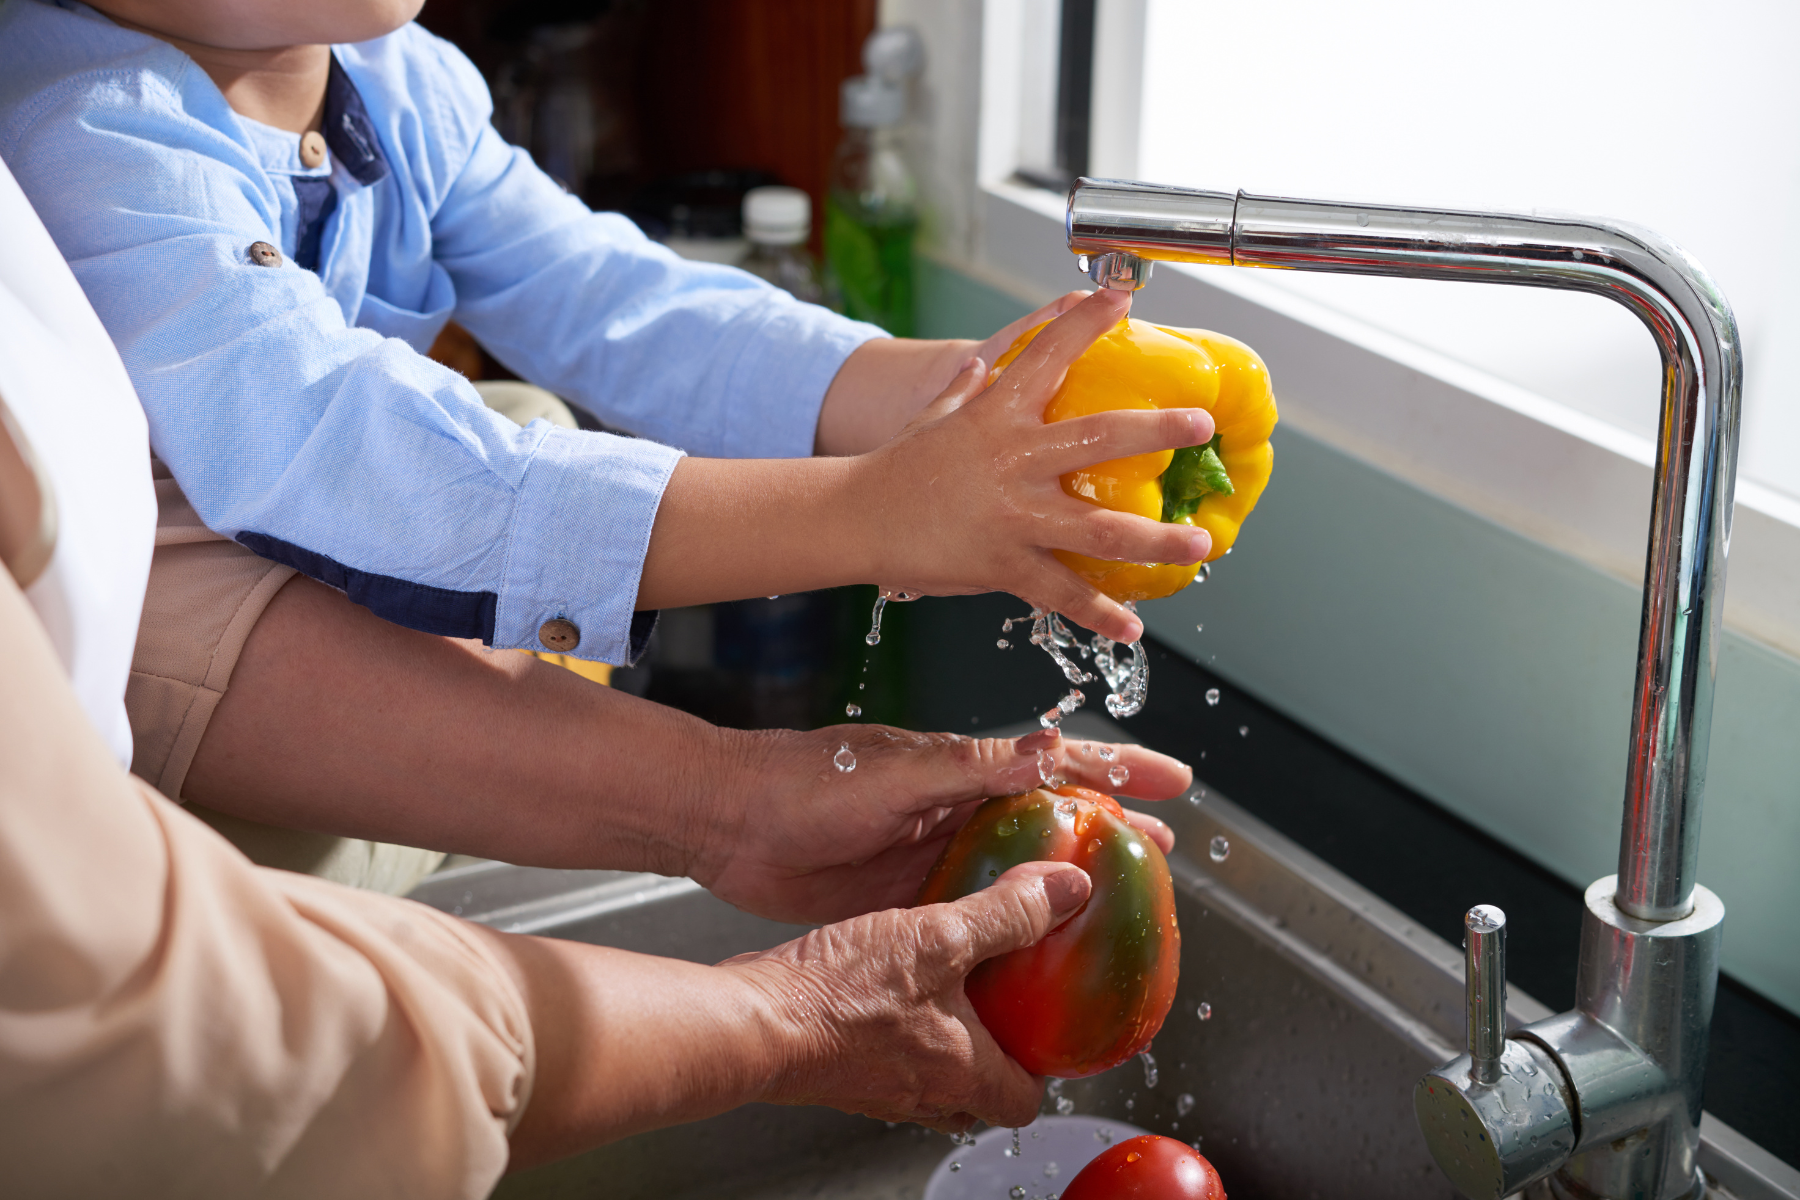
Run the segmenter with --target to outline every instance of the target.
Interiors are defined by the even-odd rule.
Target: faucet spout
[[[1574,216],[1494,213],[1307,200],[1080,178],[1069,193],[1066,228],[1069,250],[1108,265],[1097,281],[1145,279],[1158,261],[1522,285],[1592,293],[1626,306],[1647,326],[1661,357],[1663,383],[1617,876],[1590,887],[1582,943],[1580,1021],[1544,1022],[1516,1054],[1548,1052],[1573,1094],[1575,1128],[1615,1131],[1604,1145],[1585,1135],[1556,1179],[1573,1194],[1646,1196],[1664,1200],[1693,1193],[1698,1135],[1698,1089],[1717,974],[1716,946],[1724,908],[1695,879],[1738,445],[1742,363],[1736,320],[1723,294],[1694,258],[1654,233],[1618,222]],[[1469,1113],[1484,1112],[1497,1084],[1469,1077],[1497,1061],[1490,1046],[1428,1075],[1421,1095],[1454,1096]],[[1628,1107],[1605,1093],[1585,1064],[1624,1055],[1637,1064],[1621,1078],[1666,1081],[1667,1104],[1637,1088]],[[1504,1164],[1504,1183],[1517,1187],[1552,1170],[1537,1159]],[[1596,1025],[1607,1030],[1609,1058],[1590,1053]],[[1650,973],[1638,962],[1653,951],[1675,967]],[[1648,1130],[1645,1138],[1620,1137],[1620,1122]]]
[[[1696,260],[1654,233],[1616,222],[1578,217],[1504,214],[1290,199],[1081,178],[1070,191],[1066,221],[1068,246],[1091,263],[1107,256],[1111,274],[1133,274],[1125,260],[1181,262],[1535,286],[1600,294],[1632,310],[1648,328],[1662,358],[1663,387],[1637,676],[1634,692],[1617,901],[1622,911],[1647,921],[1675,920],[1691,912],[1737,447],[1742,368],[1736,321],[1723,295]]]

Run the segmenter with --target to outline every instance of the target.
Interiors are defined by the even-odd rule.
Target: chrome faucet
[[[1730,305],[1701,266],[1678,247],[1647,231],[1612,221],[1302,200],[1175,188],[1122,181],[1079,179],[1069,192],[1067,243],[1096,284],[1129,291],[1145,286],[1156,260],[1509,284],[1591,292],[1625,305],[1647,325],[1661,355],[1663,384],[1618,873],[1592,883],[1585,896],[1575,1010],[1505,1033],[1502,913],[1480,905],[1467,916],[1470,1052],[1428,1073],[1415,1089],[1415,1111],[1434,1157],[1455,1185],[1475,1200],[1495,1200],[1543,1180],[1560,1200],[1676,1200],[1704,1194],[1697,1158],[1703,1074],[1716,985],[1724,906],[1695,876],[1739,430],[1741,350]]]

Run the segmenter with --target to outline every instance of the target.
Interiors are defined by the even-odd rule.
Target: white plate
[[[1020,1156],[1014,1159],[1006,1154],[1012,1143],[1012,1130],[993,1127],[979,1135],[972,1145],[958,1146],[936,1167],[925,1188],[924,1200],[1006,1200],[1018,1186],[1026,1200],[1040,1200],[1060,1191],[1089,1162],[1110,1145],[1149,1132],[1123,1122],[1088,1116],[1045,1116],[1019,1131]]]

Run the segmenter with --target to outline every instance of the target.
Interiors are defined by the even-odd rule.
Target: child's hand
[[[1050,551],[1060,549],[1108,560],[1188,564],[1201,561],[1211,549],[1206,531],[1107,510],[1064,494],[1058,477],[1078,468],[1129,455],[1206,443],[1214,433],[1212,417],[1202,409],[1119,410],[1044,425],[1041,415],[1072,361],[1128,312],[1130,293],[1101,290],[1062,314],[989,387],[987,363],[972,358],[953,383],[893,440],[856,460],[862,534],[872,572],[885,587],[918,595],[1005,590],[1033,605],[1054,610],[1118,642],[1136,641],[1143,629],[1139,618],[1058,562]]]

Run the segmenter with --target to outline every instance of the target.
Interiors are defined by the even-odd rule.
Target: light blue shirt
[[[178,50],[75,4],[12,0],[0,8],[0,150],[117,344],[149,419],[152,444],[209,527],[343,590],[384,617],[429,632],[536,650],[540,625],[559,616],[579,627],[578,656],[622,663],[640,652],[651,621],[633,611],[653,517],[682,451],[723,458],[810,455],[823,394],[850,351],[881,331],[799,302],[739,270],[687,262],[648,240],[623,216],[590,212],[492,130],[490,95],[475,68],[456,49],[414,25],[372,42],[337,46],[325,167],[302,166],[298,137],[238,116],[203,70]],[[513,424],[486,409],[468,381],[421,353],[453,315],[508,367],[639,438]],[[317,245],[317,272],[295,264],[308,205],[317,213],[323,175],[336,193]],[[280,266],[256,265],[247,250],[260,240],[283,250]]]

